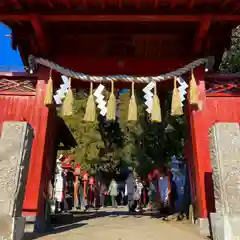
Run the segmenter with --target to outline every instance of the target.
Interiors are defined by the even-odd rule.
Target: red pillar
[[[44,191],[44,187],[45,181],[42,177],[44,169],[43,169],[45,158],[44,160],[45,144],[46,134],[47,130],[47,126],[49,118],[49,112],[48,108],[44,106],[45,91],[46,85],[47,75],[40,71],[36,89],[36,95],[35,108],[33,114],[33,124],[31,124],[34,130],[34,139],[33,143],[31,156],[29,169],[24,202],[23,209],[25,216],[30,216],[35,217],[40,215],[44,216],[44,198],[46,198]]]
[[[204,67],[199,67],[194,70],[195,77],[199,88],[200,95],[200,99],[202,103],[202,110],[197,110],[192,106],[188,105],[189,113],[189,118],[191,135],[191,139],[193,155],[193,166],[195,170],[196,190],[197,217],[204,218],[208,216],[207,202],[206,195],[206,187],[205,189],[206,181],[206,174],[211,172],[211,168],[209,146],[209,140],[208,135],[209,123],[207,113],[206,96],[205,92],[204,71]]]

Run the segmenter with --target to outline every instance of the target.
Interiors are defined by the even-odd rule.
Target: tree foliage
[[[240,71],[240,26],[237,27],[237,28],[233,30],[232,37],[232,43],[230,49],[224,53],[223,60],[220,66],[220,71],[224,72],[225,73],[235,73]]]
[[[83,90],[75,95],[74,115],[70,117],[65,117],[64,119],[70,129],[78,144],[76,148],[71,149],[68,153],[72,153],[74,155],[76,162],[81,163],[82,167],[92,175],[99,171],[111,174],[118,172],[123,167],[132,166],[141,175],[145,175],[154,167],[158,166],[167,162],[173,154],[182,155],[185,129],[185,122],[183,117],[175,118],[170,116],[169,111],[163,114],[163,122],[158,124],[150,122],[146,113],[142,93],[137,91],[136,95],[138,110],[138,122],[127,122],[129,98],[129,92],[118,95],[117,120],[109,122],[103,117],[99,115],[97,123],[87,123],[82,120],[85,112],[87,97],[87,93]],[[171,92],[168,93],[167,98],[163,104],[169,109],[171,100]]]

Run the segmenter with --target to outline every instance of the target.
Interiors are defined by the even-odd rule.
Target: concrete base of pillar
[[[15,217],[14,219],[13,217],[12,230],[12,239],[15,240],[22,240],[24,236],[25,223],[26,219],[23,217]]]
[[[240,227],[239,229],[240,223],[240,215],[223,215],[220,213],[210,213],[210,219],[211,227],[212,239],[215,240],[239,240],[240,238]]]
[[[4,216],[6,217],[2,217],[0,223],[0,239],[5,239],[18,240],[22,240],[24,236],[25,218],[23,217],[18,217],[12,218],[9,216]]]
[[[207,218],[198,218],[196,222],[199,227],[200,235],[205,237],[210,236],[210,232],[209,219]]]
[[[50,217],[50,215],[48,220],[47,218],[47,221],[45,216],[26,216],[25,232],[28,233],[34,233],[32,232],[39,233],[45,233],[49,231],[51,228]]]

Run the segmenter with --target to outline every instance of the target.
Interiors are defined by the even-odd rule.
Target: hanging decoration
[[[185,99],[185,96],[187,93],[186,89],[188,88],[188,85],[182,77],[177,77],[176,79],[180,86],[178,88],[180,96],[181,102],[181,106],[183,106],[183,103]]]
[[[183,115],[182,103],[179,90],[177,87],[177,79],[175,76],[174,81],[174,86],[172,98],[171,111],[171,115],[174,116],[178,116]]]
[[[154,92],[152,105],[151,114],[151,121],[153,122],[160,123],[162,121],[161,114],[161,110],[160,103],[157,93],[157,88],[156,83],[154,87]]]
[[[61,103],[62,105],[62,99],[66,96],[64,95],[68,92],[69,86],[70,88],[68,77],[67,77],[64,75],[61,76],[63,82],[64,83],[60,85],[60,89],[57,90],[56,93],[53,98],[54,98],[56,104],[60,105]]]
[[[137,121],[137,107],[135,95],[134,84],[134,82],[132,82],[132,89],[131,96],[129,104],[128,113],[128,121]]]
[[[104,95],[102,93],[105,87],[101,84],[99,84],[99,85],[95,91],[93,95],[96,97],[97,107],[98,108],[100,109],[100,114],[103,116],[105,116],[107,112],[106,101],[104,99]]]
[[[190,104],[195,105],[197,105],[198,107],[199,101],[199,92],[198,88],[194,74],[194,70],[192,68],[191,70],[191,74],[190,87],[189,100]]]
[[[53,86],[52,73],[52,69],[50,69],[50,73],[48,83],[47,82],[46,95],[44,101],[45,106],[53,104]]]
[[[93,94],[93,84],[91,81],[90,86],[90,94],[87,101],[86,110],[84,117],[84,121],[90,122],[94,122],[96,119],[96,109],[95,100]]]
[[[116,116],[116,98],[114,94],[114,83],[115,82],[111,81],[111,92],[108,100],[107,107],[107,120],[111,121],[115,120]]]
[[[63,84],[60,85],[60,89],[58,89],[53,97],[56,104],[62,104],[62,100],[64,99],[62,107],[62,114],[66,116],[72,115],[73,95],[71,88],[71,78],[93,83],[94,82],[107,82],[111,81],[111,93],[106,106],[106,102],[102,93],[104,89],[104,85],[100,84],[94,93],[91,88],[84,118],[85,121],[94,121],[96,116],[94,113],[94,109],[96,108],[93,95],[96,97],[96,102],[102,116],[106,116],[107,120],[116,120],[116,98],[114,94],[114,81],[132,82],[132,94],[130,100],[128,118],[129,121],[136,121],[137,117],[137,106],[133,87],[135,83],[144,83],[148,85],[143,89],[145,102],[147,108],[146,110],[150,115],[152,122],[161,122],[161,111],[160,102],[157,93],[156,83],[171,79],[174,79],[174,83],[175,85],[173,93],[171,115],[182,115],[182,109],[188,85],[181,76],[191,70],[191,77],[189,95],[189,100],[190,104],[197,105],[200,110],[201,103],[199,100],[199,93],[194,74],[193,69],[204,64],[208,66],[209,62],[214,62],[214,57],[202,58],[196,60],[183,67],[180,68],[174,71],[156,76],[147,76],[149,77],[141,76],[118,75],[110,76],[92,76],[82,73],[73,71],[60,66],[46,59],[29,56],[29,58],[35,65],[39,64],[63,74],[62,78]],[[53,84],[50,72],[46,95],[44,103],[48,105],[52,103]],[[176,87],[177,81],[180,86]],[[152,93],[152,89],[154,89],[154,94]]]
[[[71,116],[73,113],[73,95],[71,87],[71,78],[69,78],[69,87],[65,98],[62,106],[62,115],[65,116]]]
[[[153,97],[153,93],[151,92],[154,87],[156,86],[156,83],[153,81],[149,83],[143,90],[144,94],[145,93],[144,97],[145,101],[146,99],[145,104],[147,107],[146,111],[150,114],[152,109]]]
[[[171,79],[176,76],[180,76],[199,66],[204,64],[207,65],[214,62],[214,57],[212,56],[205,58],[200,58],[174,71],[156,76],[150,76],[146,77],[140,76],[118,75],[108,76],[92,76],[82,73],[73,71],[60,66],[57,64],[46,59],[40,58],[36,58],[30,54],[29,58],[31,61],[35,61],[36,64],[39,64],[52,69],[66,76],[81,80],[81,81],[104,82],[115,81],[132,82],[132,81],[140,83],[148,83],[152,81],[159,82]]]

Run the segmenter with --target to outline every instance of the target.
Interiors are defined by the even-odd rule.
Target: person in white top
[[[135,200],[137,205],[136,208],[137,213],[140,209],[140,206],[141,202],[140,204],[141,197],[143,186],[143,185],[138,178],[137,180],[136,178],[136,189],[134,195],[134,200]]]

